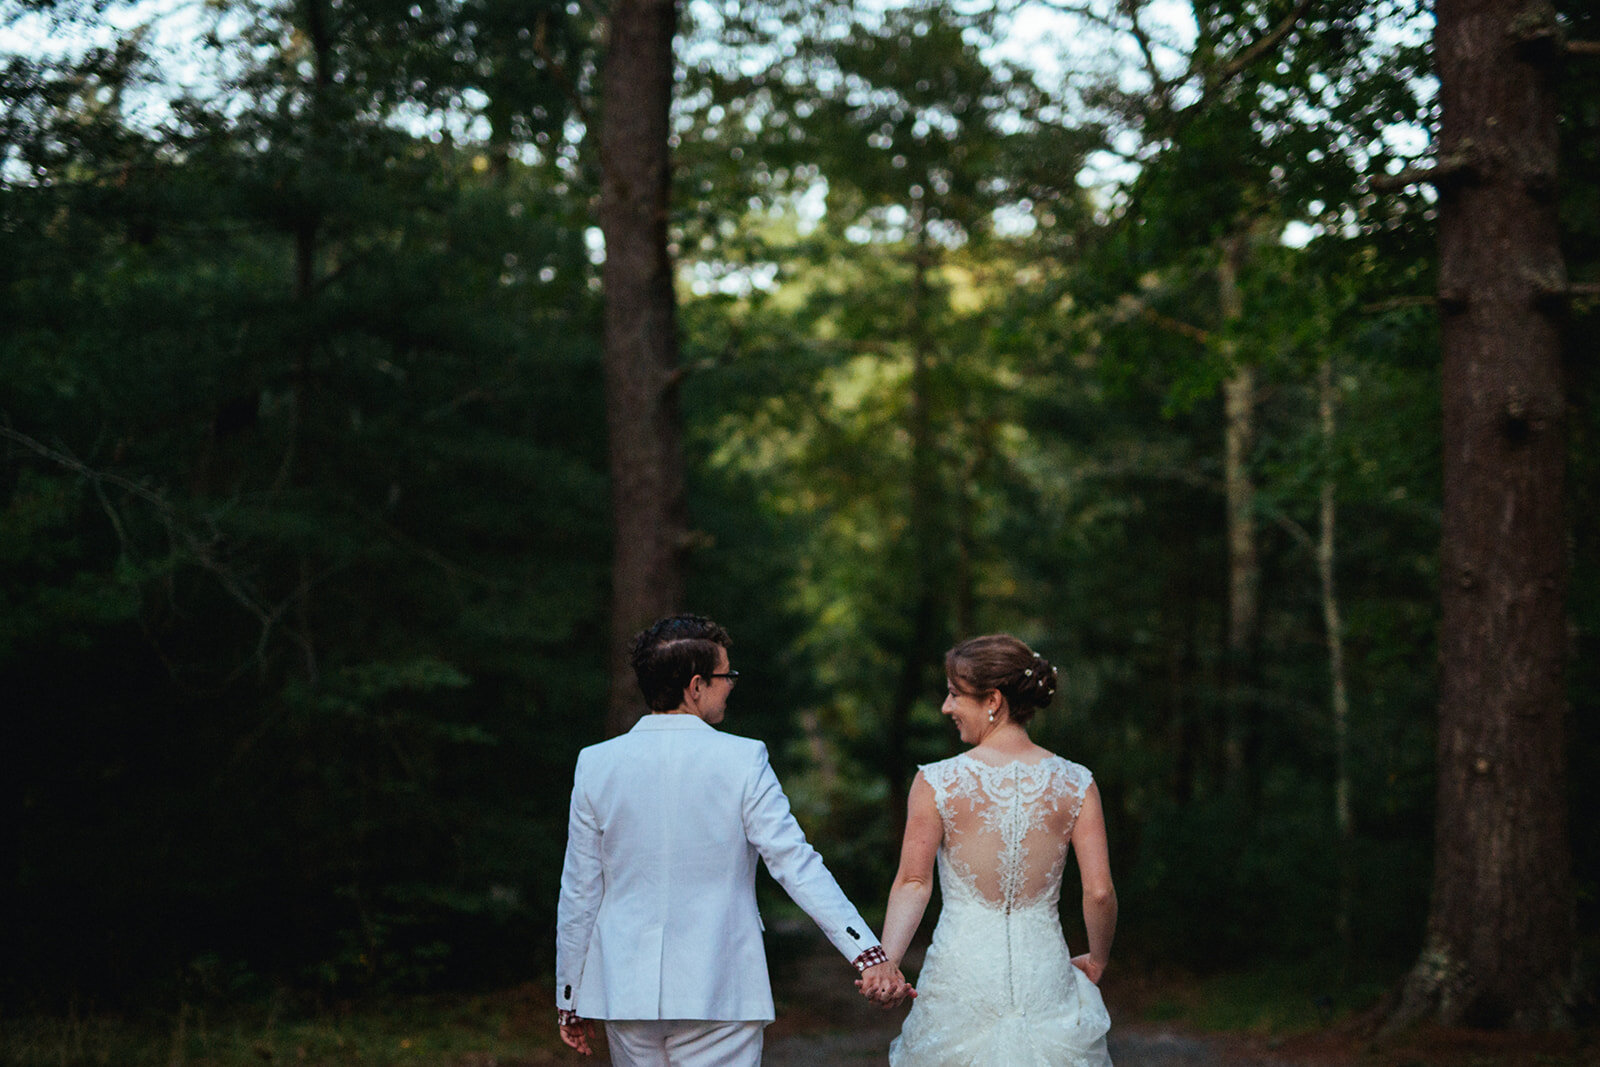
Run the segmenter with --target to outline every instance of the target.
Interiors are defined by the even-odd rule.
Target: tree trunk
[[[908,331],[911,338],[913,360],[908,415],[911,450],[909,538],[913,549],[910,623],[901,652],[901,670],[889,709],[884,767],[888,782],[887,798],[892,840],[898,842],[903,834],[911,768],[909,756],[909,717],[916,700],[926,693],[925,680],[929,666],[938,654],[939,611],[936,558],[940,548],[936,531],[938,511],[937,463],[931,425],[929,367],[935,351],[927,329],[928,277],[932,252],[923,214],[916,215],[913,285]]]
[[[1334,818],[1337,837],[1338,883],[1335,929],[1340,945],[1342,971],[1347,978],[1354,953],[1352,915],[1355,896],[1354,826],[1350,798],[1349,736],[1349,707],[1341,616],[1336,583],[1336,485],[1331,466],[1336,426],[1337,397],[1334,382],[1332,356],[1322,359],[1318,368],[1318,408],[1325,469],[1320,490],[1319,531],[1316,551],[1329,665],[1331,719],[1335,758],[1334,781]]]
[[[1249,464],[1254,442],[1255,367],[1236,362],[1223,386],[1225,423],[1224,460],[1228,562],[1228,605],[1226,703],[1227,724],[1224,733],[1224,764],[1229,780],[1241,784],[1252,772],[1251,759],[1259,726],[1255,721],[1254,673],[1258,635],[1260,570],[1256,531],[1255,486]],[[1244,315],[1238,277],[1248,248],[1249,228],[1242,228],[1223,243],[1218,268],[1219,303],[1224,331],[1235,328]],[[1227,356],[1234,357],[1232,342],[1228,342]]]
[[[1405,984],[1395,1023],[1427,1017],[1443,1023],[1538,1028],[1569,1025],[1574,971],[1574,893],[1566,820],[1564,663],[1566,556],[1564,515],[1565,408],[1555,294],[1566,288],[1554,194],[1558,149],[1552,54],[1516,44],[1531,11],[1519,0],[1438,0],[1434,46],[1440,78],[1442,172],[1439,207],[1444,476],[1435,874],[1425,946]]]
[[[312,56],[311,106],[309,116],[311,135],[308,157],[301,164],[308,170],[315,166],[334,134],[328,96],[333,90],[333,43],[327,0],[304,0],[305,25]],[[286,484],[301,487],[310,479],[310,440],[316,429],[315,382],[312,371],[313,339],[301,337],[294,356],[293,399],[289,437],[275,489]],[[321,209],[301,204],[302,215],[294,230],[295,270],[294,294],[306,321],[315,321],[313,309],[318,284],[317,265],[322,228]],[[306,681],[315,688],[320,675],[313,632],[312,579],[314,568],[308,547],[299,549],[297,588],[290,594],[295,600],[294,615]]]
[[[619,0],[612,11],[600,135],[602,178],[600,217],[607,251],[602,277],[605,293],[604,358],[614,536],[608,729],[613,734],[628,730],[642,709],[627,655],[633,635],[656,618],[680,608],[687,522],[677,396],[679,368],[672,266],[666,245],[670,179],[668,141],[677,9],[674,0]]]

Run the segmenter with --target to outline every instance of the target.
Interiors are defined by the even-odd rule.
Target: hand
[[[1104,965],[1093,960],[1089,953],[1072,958],[1071,963],[1078,968],[1088,977],[1092,984],[1098,985],[1104,971]]]
[[[594,1036],[594,1028],[592,1020],[580,1019],[573,1023],[560,1026],[560,1034],[564,1043],[585,1056],[592,1055],[591,1043]]]
[[[886,962],[865,968],[855,985],[864,997],[886,1009],[894,1007],[908,997],[916,997],[916,991],[905,979],[898,967],[891,963]]]

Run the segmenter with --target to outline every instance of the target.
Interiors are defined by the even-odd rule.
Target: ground
[[[1178,1021],[1149,1021],[1153,1006],[1182,999],[1186,991],[1168,987],[1187,980],[1182,976],[1124,975],[1121,983],[1114,971],[1102,987],[1114,1021],[1109,1045],[1116,1067],[1481,1067],[1600,1067],[1600,1035],[1592,1031],[1546,1036],[1421,1028],[1405,1036],[1378,1042],[1369,1019],[1358,1014],[1302,1033],[1204,1031]],[[909,1008],[905,1006],[886,1012],[870,1005],[857,995],[842,959],[822,938],[810,935],[774,960],[774,988],[779,1018],[768,1029],[764,1067],[821,1067],[887,1064],[886,1049]]]
[[[1113,1019],[1110,1047],[1116,1067],[1600,1067],[1600,1032],[1590,1029],[1556,1036],[1421,1028],[1400,1037],[1377,1041],[1370,1015],[1354,1014],[1297,1032],[1273,1032],[1256,1026],[1223,1031],[1204,1029],[1182,1020],[1160,1019],[1166,1005],[1195,998],[1193,978],[1125,972],[1109,975],[1103,987]],[[909,1007],[886,1011],[871,1006],[856,993],[847,964],[821,936],[789,934],[776,939],[773,979],[778,1018],[768,1029],[763,1067],[880,1067],[887,1064],[886,1050]],[[552,1061],[542,1059],[460,1062],[451,1067],[524,1067]],[[561,1049],[554,1062],[604,1064],[604,1055],[590,1061]]]
[[[194,1003],[132,1015],[91,1010],[0,1018],[0,1064],[18,1067],[364,1067],[537,1067],[556,1064],[605,1067],[605,1052],[588,1061],[560,1044],[554,1020],[553,979],[498,991],[299,1006],[278,998],[262,1004]],[[1102,986],[1113,1021],[1110,1043],[1116,1067],[1600,1067],[1600,1029],[1590,1028],[1553,1036],[1421,1028],[1395,1039],[1375,1041],[1372,1011],[1354,996],[1346,1007],[1307,994],[1306,971],[1270,969],[1203,978],[1118,958]],[[767,1030],[765,1067],[881,1067],[908,1007],[883,1012],[858,997],[849,966],[809,923],[797,922],[772,930],[773,979],[778,1018]]]
[[[887,1064],[886,1049],[909,1009],[909,1004],[888,1011],[872,1006],[857,994],[842,958],[821,938],[807,938],[791,959],[786,951],[775,963],[774,988],[779,1018],[768,1028],[763,1067],[813,1067]],[[1219,1067],[1224,1064],[1265,1065],[1271,1063],[1216,1039],[1180,1032],[1170,1027],[1138,1024],[1115,1027],[1109,1045],[1117,1067]],[[907,960],[908,970],[915,971],[915,955]]]

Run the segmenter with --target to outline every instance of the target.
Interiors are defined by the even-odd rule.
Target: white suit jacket
[[[849,961],[879,943],[799,828],[761,742],[720,732],[693,714],[645,715],[628,734],[584,749],[577,760],[557,918],[557,1004],[583,1018],[621,1020],[773,1020],[774,1012],[754,890],[757,856]]]

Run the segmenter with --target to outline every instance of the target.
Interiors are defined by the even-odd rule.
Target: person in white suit
[[[557,1000],[562,1039],[583,1054],[592,1053],[593,1019],[604,1021],[613,1064],[623,1067],[755,1067],[760,1061],[764,1030],[775,1014],[754,890],[757,857],[858,971],[862,995],[887,1006],[915,994],[802,833],[761,742],[716,731],[739,673],[730,667],[727,632],[707,618],[678,614],[659,621],[636,638],[631,663],[650,711],[627,734],[584,749],[577,758],[557,916]]]

